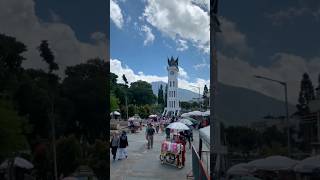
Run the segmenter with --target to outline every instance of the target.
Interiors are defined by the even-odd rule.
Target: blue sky
[[[315,85],[318,86],[317,79],[320,69],[320,35],[320,2],[315,0],[296,0],[274,1],[264,0],[258,1],[247,0],[243,1],[219,1],[219,14],[222,32],[218,34],[218,78],[220,82],[228,85],[246,88],[260,92],[283,101],[283,90],[276,84],[259,80],[253,78],[254,75],[261,75],[288,82],[290,103],[296,103],[302,74],[305,72],[309,73]],[[112,0],[110,9],[111,61],[111,70],[117,74],[129,73],[133,76],[132,81],[143,78],[149,81],[162,80],[166,74],[164,70],[167,56],[173,55],[181,58],[180,64],[190,79],[182,79],[182,87],[196,92],[196,89],[190,88],[188,84],[200,86],[209,82],[209,66],[208,47],[206,43],[209,39],[208,30],[209,19],[206,11],[209,0],[139,0],[135,1],[121,0]],[[144,25],[150,28],[153,36],[147,45],[143,45],[147,37],[145,33],[141,30]],[[182,51],[176,51],[180,44],[176,41],[184,40],[189,48]]]
[[[175,31],[175,27],[170,30],[165,29],[172,26],[161,25],[162,21],[153,21],[147,18],[155,18],[161,13],[153,10],[146,16],[147,8],[152,9],[152,5],[146,1],[141,0],[135,1],[115,1],[111,1],[110,32],[110,45],[111,71],[119,75],[126,74],[127,78],[132,82],[141,79],[145,80],[149,82],[161,80],[166,82],[165,78],[167,75],[166,67],[168,57],[179,57],[179,63],[181,74],[181,80],[180,84],[182,88],[188,89],[196,92],[198,90],[188,85],[195,85],[203,88],[204,84],[209,85],[209,78],[210,74],[209,63],[209,52],[202,48],[200,48],[198,43],[192,40],[192,35],[188,35],[187,32],[179,31]],[[169,8],[165,1],[162,5],[164,9]],[[181,18],[180,22],[175,22],[177,24],[186,20]],[[133,72],[126,73],[125,70],[130,70]],[[193,37],[197,40],[201,39],[198,37]],[[209,32],[206,37],[209,39]],[[118,66],[121,61],[121,67]],[[156,5],[159,1],[153,4]],[[177,13],[172,11],[172,14]],[[139,71],[141,75],[139,77]]]
[[[209,0],[112,0],[110,17],[107,13],[108,6],[107,1],[103,0],[90,1],[86,0],[22,0],[1,0],[0,5],[0,32],[14,37],[27,45],[28,50],[24,55],[27,60],[22,64],[26,67],[39,68],[47,68],[41,60],[36,48],[43,39],[48,39],[61,69],[60,74],[68,66],[81,63],[91,58],[98,57],[108,60],[106,53],[108,48],[106,42],[108,31],[108,24],[110,20],[111,62],[114,71],[131,75],[133,81],[142,78],[148,81],[161,80],[166,81],[166,56],[180,56],[180,65],[183,69],[180,84],[185,88],[190,88],[189,84],[196,85],[209,84],[209,58],[207,54],[208,50],[208,24],[209,18],[205,11]],[[220,1],[219,11],[222,33],[218,34],[218,47],[219,81],[228,85],[247,88],[281,100],[283,99],[282,89],[276,84],[254,79],[253,74],[263,75],[288,82],[289,101],[296,104],[302,74],[307,71],[313,80],[314,86],[318,86],[317,78],[320,72],[320,0],[285,0],[281,1],[259,0],[244,0],[242,1]]]

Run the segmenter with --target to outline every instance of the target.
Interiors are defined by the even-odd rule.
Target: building
[[[168,59],[168,65],[167,69],[168,73],[168,81],[167,100],[167,106],[164,110],[163,115],[166,116],[177,116],[179,115],[181,110],[180,105],[180,100],[179,100],[177,92],[178,92],[178,79],[179,71],[178,62],[178,58],[174,59],[172,56],[171,59]]]

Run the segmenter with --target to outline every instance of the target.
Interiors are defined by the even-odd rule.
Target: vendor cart
[[[167,164],[175,166],[178,168],[180,168],[184,167],[183,162],[182,164],[183,159],[182,159],[185,154],[182,154],[186,152],[182,150],[185,148],[183,147],[185,146],[179,143],[174,143],[164,140],[161,145],[161,149],[160,158],[161,164]]]

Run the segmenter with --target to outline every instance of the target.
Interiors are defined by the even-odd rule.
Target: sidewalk
[[[166,138],[164,133],[155,134],[154,139],[154,146],[151,150],[146,149],[145,128],[137,133],[133,134],[129,133],[128,136],[129,145],[128,150],[128,159],[122,160],[113,161],[110,155],[110,172],[111,180],[172,180],[176,179],[178,180],[182,180],[186,179],[187,174],[191,171],[192,167],[191,149],[188,149],[188,145],[187,143],[186,160],[185,167],[181,169],[176,168],[176,167],[160,163],[159,157],[161,148],[161,142]],[[198,131],[194,130],[194,142],[197,148],[198,144]]]

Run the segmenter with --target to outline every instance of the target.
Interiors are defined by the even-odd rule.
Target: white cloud
[[[205,63],[199,63],[201,64],[197,64],[193,66],[195,70],[198,70],[204,68],[208,68],[211,66],[209,64]]]
[[[123,26],[123,22],[124,22],[122,13],[120,8],[116,1],[112,0],[110,2],[110,15],[111,19],[115,24],[117,27],[121,29]]]
[[[292,54],[282,53],[278,53],[271,57],[275,61],[272,65],[267,67],[259,66],[253,66],[241,59],[236,57],[229,57],[222,54],[218,54],[219,66],[219,81],[223,83],[228,85],[246,88],[254,90],[275,98],[280,100],[284,100],[284,91],[282,86],[276,83],[253,78],[254,75],[260,75],[279,80],[287,82],[288,86],[288,99],[291,103],[296,104],[300,87],[300,83],[303,73],[308,72],[313,81],[315,87],[317,84],[317,79],[320,67],[320,58],[316,58],[308,59]]]
[[[37,48],[40,44],[42,40],[48,40],[55,55],[55,59],[60,67],[60,73],[61,75],[66,66],[78,64],[84,62],[90,58],[100,57],[106,59],[107,55],[107,48],[106,41],[96,40],[95,44],[86,43],[78,40],[73,30],[69,25],[58,22],[48,23],[41,20],[36,16],[35,9],[35,4],[34,0],[4,0],[0,2],[0,21],[2,25],[0,27],[0,32],[10,36],[16,37],[18,41],[22,42],[26,45],[28,50],[24,55],[27,60],[23,62],[23,66],[29,68],[46,68],[47,66],[40,58]]]
[[[190,41],[193,45],[201,49],[206,51],[208,53],[207,49],[209,48],[209,18],[208,13],[195,4],[190,0],[163,0],[159,1],[155,0],[148,0],[144,11],[143,16],[150,24],[156,28],[165,35],[170,37],[172,40],[182,39]]]
[[[188,79],[189,78],[187,73],[183,68],[179,66],[179,77],[184,79]]]
[[[167,83],[168,79],[167,76],[147,75],[142,72],[135,73],[131,68],[121,63],[121,61],[117,59],[110,59],[110,72],[111,72],[115,74],[119,77],[118,80],[119,83],[124,83],[122,79],[122,76],[124,73],[129,83],[136,82],[134,81],[142,80],[150,83],[152,82],[161,81]],[[195,86],[200,87],[200,93],[202,94],[203,89],[205,85],[209,86],[210,82],[209,80],[205,80],[203,79],[197,78],[195,82],[191,82],[184,78],[178,78],[178,84],[179,88],[185,89],[198,93],[198,89],[191,86]],[[184,68],[179,67],[180,71]]]
[[[155,38],[154,34],[153,34],[151,29],[149,29],[151,28],[145,25],[143,25],[141,29],[141,32],[142,30],[145,34],[145,38],[144,43],[145,46],[148,45],[148,44],[153,42]]]
[[[187,41],[180,39],[179,39],[176,41],[178,45],[177,50],[178,51],[184,51],[188,49]]]
[[[235,51],[239,55],[243,54],[247,54],[251,52],[253,50],[248,46],[247,42],[245,34],[244,34],[238,30],[235,23],[223,17],[221,17],[221,27],[222,33],[217,37],[221,38],[221,41],[223,45],[223,48],[227,49],[231,49]]]

